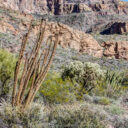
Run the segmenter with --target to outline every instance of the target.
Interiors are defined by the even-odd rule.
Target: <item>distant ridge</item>
[[[69,25],[69,26],[87,33],[94,32],[102,32],[107,27],[111,25],[115,22],[122,22],[124,23],[128,21],[128,2],[124,2],[119,0],[5,0],[0,0],[0,6],[3,7],[11,9],[20,11],[21,13],[25,13],[25,14],[29,13],[30,14],[34,14],[34,16],[39,17],[39,18],[45,15],[45,17],[49,19],[51,21],[56,21]]]

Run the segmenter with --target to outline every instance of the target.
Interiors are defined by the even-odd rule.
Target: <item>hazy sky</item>
[[[128,0],[122,0],[124,1],[128,1]]]

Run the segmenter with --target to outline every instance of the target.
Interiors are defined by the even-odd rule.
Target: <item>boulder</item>
[[[0,32],[2,33],[6,33],[10,31],[15,35],[19,32],[10,24],[6,22],[0,21]]]
[[[120,42],[110,41],[112,42],[106,42],[102,45],[105,49],[103,55],[110,58],[115,57],[113,58],[119,59],[123,59],[128,60],[128,41],[124,41]]]

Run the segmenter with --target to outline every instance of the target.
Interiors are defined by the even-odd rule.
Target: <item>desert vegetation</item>
[[[3,125],[8,127],[12,127],[20,128],[18,127],[33,128],[60,127],[64,127],[72,128],[76,127],[81,128],[105,128],[109,127],[109,124],[113,123],[112,125],[115,127],[122,127],[127,128],[127,111],[125,107],[127,104],[127,95],[128,90],[127,81],[127,71],[118,71],[114,70],[112,71],[103,67],[98,64],[90,62],[83,62],[74,60],[67,65],[63,65],[60,71],[52,70],[52,66],[49,71],[44,81],[41,83],[39,91],[36,94],[33,102],[29,103],[29,104],[25,109],[21,109],[25,102],[28,94],[32,85],[32,81],[30,78],[30,82],[26,88],[26,91],[24,95],[24,99],[21,105],[16,105],[12,106],[12,102],[11,100],[13,89],[14,84],[13,80],[16,63],[18,61],[18,57],[6,51],[1,49],[0,52],[6,60],[1,60],[0,72],[1,71],[6,74],[0,77],[1,84],[4,77],[11,75],[6,83],[4,87],[1,91],[3,95],[1,96],[0,111],[0,117],[3,121]],[[24,68],[25,64],[23,62],[19,71],[19,79],[17,83],[19,83],[22,78],[22,72]],[[2,71],[4,65],[5,67],[7,62],[9,66],[5,68],[10,73]],[[14,99],[17,100],[17,97]]]
[[[38,34],[33,37],[37,39],[33,43],[31,39],[34,35],[31,35],[32,30],[36,25],[36,21],[32,21],[26,33],[26,30],[22,32],[23,36],[22,42],[20,42],[21,34],[17,35],[10,33],[0,33],[0,47],[1,45],[0,54],[0,127],[3,128],[128,128],[128,64],[126,60],[113,58],[109,59],[104,56],[100,58],[94,57],[85,53],[80,53],[73,49],[65,49],[58,45],[61,34],[57,33],[46,38],[45,33],[45,25],[41,26],[48,23],[43,20],[40,22]],[[17,30],[18,23],[25,18],[19,19],[13,11],[11,15],[9,11],[5,9],[0,11],[0,14],[7,14],[13,24]],[[92,34],[100,44],[105,41],[109,40],[110,35],[106,35]],[[14,46],[21,43],[20,51],[10,53],[6,46]],[[127,34],[123,35],[112,35],[111,38],[115,40],[127,40]],[[79,20],[81,19],[84,14],[81,14]],[[77,17],[74,19],[70,19],[74,21]]]

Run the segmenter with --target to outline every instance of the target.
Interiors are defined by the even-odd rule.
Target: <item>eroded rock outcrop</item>
[[[70,27],[66,25],[59,23],[51,22],[47,22],[46,26],[45,37],[46,38],[51,35],[55,34],[56,32],[59,33],[60,33],[61,39],[59,46],[60,45],[64,48],[71,48],[76,50],[80,52],[88,53],[89,54],[97,57],[101,57],[103,52],[102,48],[94,38],[89,34],[85,34],[85,33],[78,30],[73,29]],[[22,35],[22,33],[29,27],[29,23],[31,22],[25,22],[25,21],[20,23],[17,29],[15,29],[13,25],[11,25],[8,23],[4,22],[0,28],[0,32],[7,33],[13,33],[17,36],[18,35]],[[36,23],[38,24],[34,26],[31,33],[31,37],[36,37],[36,36],[38,33],[40,28],[39,27],[39,22]],[[11,52],[13,47],[13,52],[19,51],[18,50],[20,44],[17,44],[17,46],[12,46],[8,48]],[[14,47],[16,48],[14,51]]]
[[[127,3],[119,0],[98,0],[96,3],[95,0],[93,4],[93,2],[91,2],[90,7],[91,7],[93,11],[98,12],[99,12],[103,15],[114,14],[112,13],[119,14],[128,14],[128,8],[127,10],[128,4]]]
[[[60,33],[61,38],[60,45],[65,48],[71,48],[77,50],[77,51],[87,53],[94,56],[98,57],[102,57],[103,50],[102,48],[98,43],[90,34],[86,34],[83,32],[73,29],[70,27],[66,25],[59,23],[49,22],[46,24],[46,28],[45,37],[46,38],[50,35],[57,33],[55,32]],[[39,31],[39,27],[38,25],[34,27],[32,31],[33,35],[36,35]],[[30,25],[25,24],[27,25],[24,24],[24,29],[26,29],[25,27]],[[21,27],[23,30],[23,26],[21,24],[19,28]]]
[[[8,30],[12,32],[12,33],[15,32],[15,28],[10,24],[6,22],[0,21],[0,32],[2,33],[6,33],[7,31]]]
[[[123,34],[128,32],[128,22],[121,22],[117,21],[119,22],[110,23],[106,26],[110,26],[102,32],[100,33],[105,34]]]
[[[87,32],[101,32],[106,25],[112,22],[123,20],[123,22],[128,21],[128,4],[127,2],[123,2],[119,0],[0,0],[0,6],[3,7],[9,8],[15,10],[19,10],[20,12],[27,13],[34,13],[36,16],[41,16],[45,14],[50,21],[54,21],[56,20],[60,22],[68,25],[71,27],[76,28],[82,31]],[[35,14],[41,14],[41,15],[37,15]],[[61,14],[61,18],[60,16]]]
[[[128,14],[128,8],[127,10],[128,5],[125,3],[119,0],[1,0],[0,3],[0,5],[4,5],[6,7],[11,8],[15,10],[19,10],[30,13],[34,12],[43,13],[61,14],[63,14],[68,13],[66,14],[72,13],[74,12],[79,13],[87,11],[91,11],[98,12],[98,13],[103,15],[106,14],[113,14],[111,13],[120,14]]]
[[[103,55],[110,58],[115,57],[113,58],[120,59],[124,59],[128,60],[128,41],[118,42],[113,41],[109,42],[105,42],[103,45],[103,46],[105,49]]]

